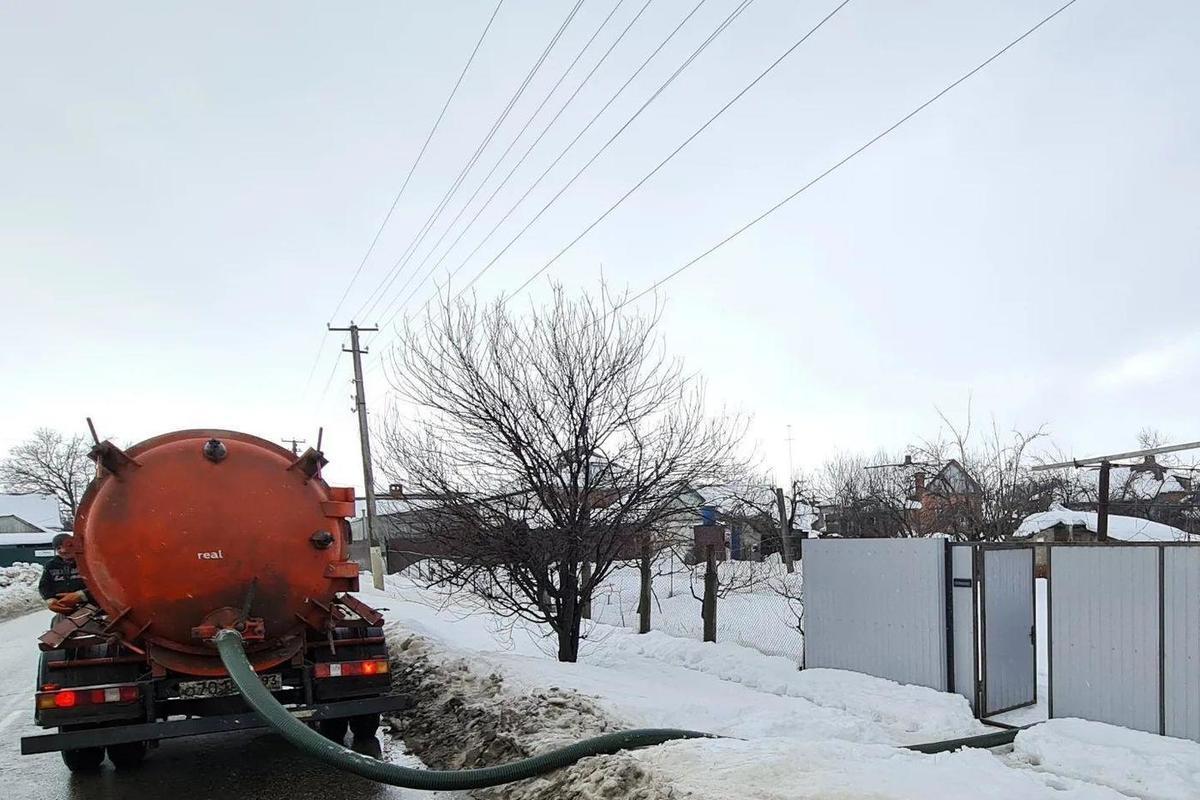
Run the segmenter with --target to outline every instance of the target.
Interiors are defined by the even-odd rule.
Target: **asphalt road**
[[[42,612],[0,623],[0,797],[21,800],[284,800],[373,800],[377,798],[449,798],[461,795],[419,792],[382,786],[323,766],[305,758],[279,737],[265,732],[244,732],[165,741],[150,752],[143,766],[133,771],[115,772],[107,762],[97,775],[72,775],[57,754],[22,756],[19,751],[19,738],[44,731],[33,724],[32,706],[37,656],[36,637],[46,630],[51,614]],[[421,766],[396,743],[383,736],[386,759],[412,766]]]

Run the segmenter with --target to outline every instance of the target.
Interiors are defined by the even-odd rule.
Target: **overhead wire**
[[[368,247],[330,316],[331,322],[337,315],[359,277],[376,246],[431,142],[486,38],[505,0],[498,0],[494,9],[438,114],[381,223],[378,227]],[[311,382],[329,334],[328,327],[323,334],[305,384],[306,388]]]
[[[621,205],[736,103],[795,52],[830,20],[853,0],[843,0],[764,69],[749,83],[739,91],[653,168],[537,270],[509,295],[506,300],[520,293],[562,257],[570,249]]]
[[[487,272],[623,133],[694,61],[704,50],[740,16],[754,0],[742,0],[718,25],[658,87],[600,148],[472,279],[455,297],[459,296]],[[702,0],[639,67],[596,115],[585,126],[525,193],[518,200],[484,238],[450,274],[449,279],[460,271],[498,228],[545,177],[550,171],[659,52],[698,9],[703,4]],[[383,322],[381,327],[387,327],[403,309],[399,309]],[[426,301],[421,310],[426,309],[436,293]]]
[[[564,20],[555,32],[498,117],[434,209],[397,260],[354,316],[359,318],[369,303],[373,302],[377,293],[395,279],[395,275],[406,267],[413,254],[423,241],[480,157],[514,108],[585,1],[577,0]]]
[[[1061,6],[924,102],[825,170],[693,258],[646,289],[618,303],[609,313],[613,313],[657,289],[668,281],[676,277],[765,219],[789,203],[804,192],[903,125],[945,95],[983,69],[1072,6],[1078,0],[1069,0]]]
[[[658,45],[629,77],[542,172],[478,243],[458,267],[449,273],[447,280],[452,279],[487,242],[562,159],[653,59],[704,4],[707,0],[700,0],[691,10]],[[492,194],[442,255],[426,272],[400,304],[399,308],[403,309],[449,255],[473,225],[482,212],[525,160],[536,145],[535,141]],[[577,93],[603,63],[648,7],[652,0],[648,0],[608,49],[604,55],[560,110],[559,116]],[[393,302],[381,316],[389,314],[395,306]],[[394,313],[387,317],[389,322],[398,314]],[[428,305],[428,299],[421,310]]]
[[[438,249],[542,110],[623,4],[624,0],[619,0],[592,35],[495,163],[434,244],[407,277],[380,315],[387,315],[405,295],[405,291]],[[439,258],[416,284],[418,288],[458,244],[543,139],[607,59],[612,52],[654,0],[647,0],[639,10],[575,88],[508,172],[495,187]]]
[[[463,82],[505,0],[498,0],[494,9],[451,90],[406,175],[388,210],[373,237],[350,282],[341,296],[331,316],[335,317],[374,250],[383,231],[386,227],[429,146],[447,111]]]

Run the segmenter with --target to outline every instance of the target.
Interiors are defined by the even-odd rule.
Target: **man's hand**
[[[64,614],[69,614],[85,601],[87,595],[82,591],[62,593],[57,595],[47,603],[49,609],[55,613]]]

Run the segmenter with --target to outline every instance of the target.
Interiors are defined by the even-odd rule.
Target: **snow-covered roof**
[[[51,544],[53,537],[59,532],[53,531],[43,531],[41,532],[15,533],[6,533],[0,534],[0,546]]]
[[[1184,541],[1200,541],[1200,537],[1192,536],[1186,532],[1168,525],[1140,518],[1109,514],[1108,521],[1108,538],[1123,541],[1169,542]],[[1097,529],[1097,513],[1072,510],[1059,503],[1054,503],[1048,511],[1032,514],[1025,518],[1015,532],[1016,537],[1028,537],[1059,524],[1070,526],[1082,526],[1094,533]]]
[[[62,527],[59,502],[54,495],[28,493],[30,494],[0,494],[0,516],[15,516],[43,530],[59,531]]]
[[[1154,471],[1145,469],[1134,470],[1127,466],[1113,466],[1110,471],[1110,497],[1115,498],[1123,497],[1146,500],[1153,499],[1163,494],[1186,493],[1190,491],[1189,487],[1191,476],[1190,472],[1173,472],[1171,468],[1163,466],[1164,474],[1160,481]],[[1077,480],[1092,493],[1098,492],[1099,474],[1098,470],[1082,470],[1077,473]]]

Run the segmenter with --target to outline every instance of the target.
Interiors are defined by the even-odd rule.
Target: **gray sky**
[[[491,1],[447,3],[207,3],[5,4],[0,10],[0,176],[0,292],[5,300],[7,346],[0,351],[0,450],[42,425],[79,430],[86,414],[124,443],[185,426],[233,427],[270,437],[314,437],[323,423],[333,479],[359,484],[347,360],[323,394],[339,340],[321,333],[491,11]],[[1200,232],[1200,5],[1193,2],[1082,1],[922,114],[761,224],[663,287],[667,344],[709,377],[713,397],[749,411],[771,464],[786,464],[785,425],[792,424],[796,465],[814,464],[838,449],[897,448],[937,429],[935,406],[959,415],[968,400],[1003,426],[1048,424],[1059,446],[1078,455],[1129,448],[1143,425],[1195,439],[1193,400],[1200,387],[1200,332],[1194,319]],[[523,293],[521,303],[545,296],[548,276],[574,287],[645,288],[835,162],[1057,7],[1058,0],[888,2],[855,0]],[[756,0],[476,284],[482,297],[513,290],[837,3]],[[337,322],[355,312],[393,266],[570,9],[568,3],[508,0]],[[454,268],[694,3],[655,0],[437,272]],[[459,287],[493,257],[737,3],[710,0],[453,281]],[[617,0],[587,0],[448,209],[456,212]],[[626,0],[480,196],[485,198],[643,2]],[[416,266],[453,216],[448,214],[417,253]],[[383,377],[373,369],[367,391],[382,402]],[[434,288],[426,283],[408,308],[415,311]],[[385,332],[371,339],[373,353],[387,348]]]

